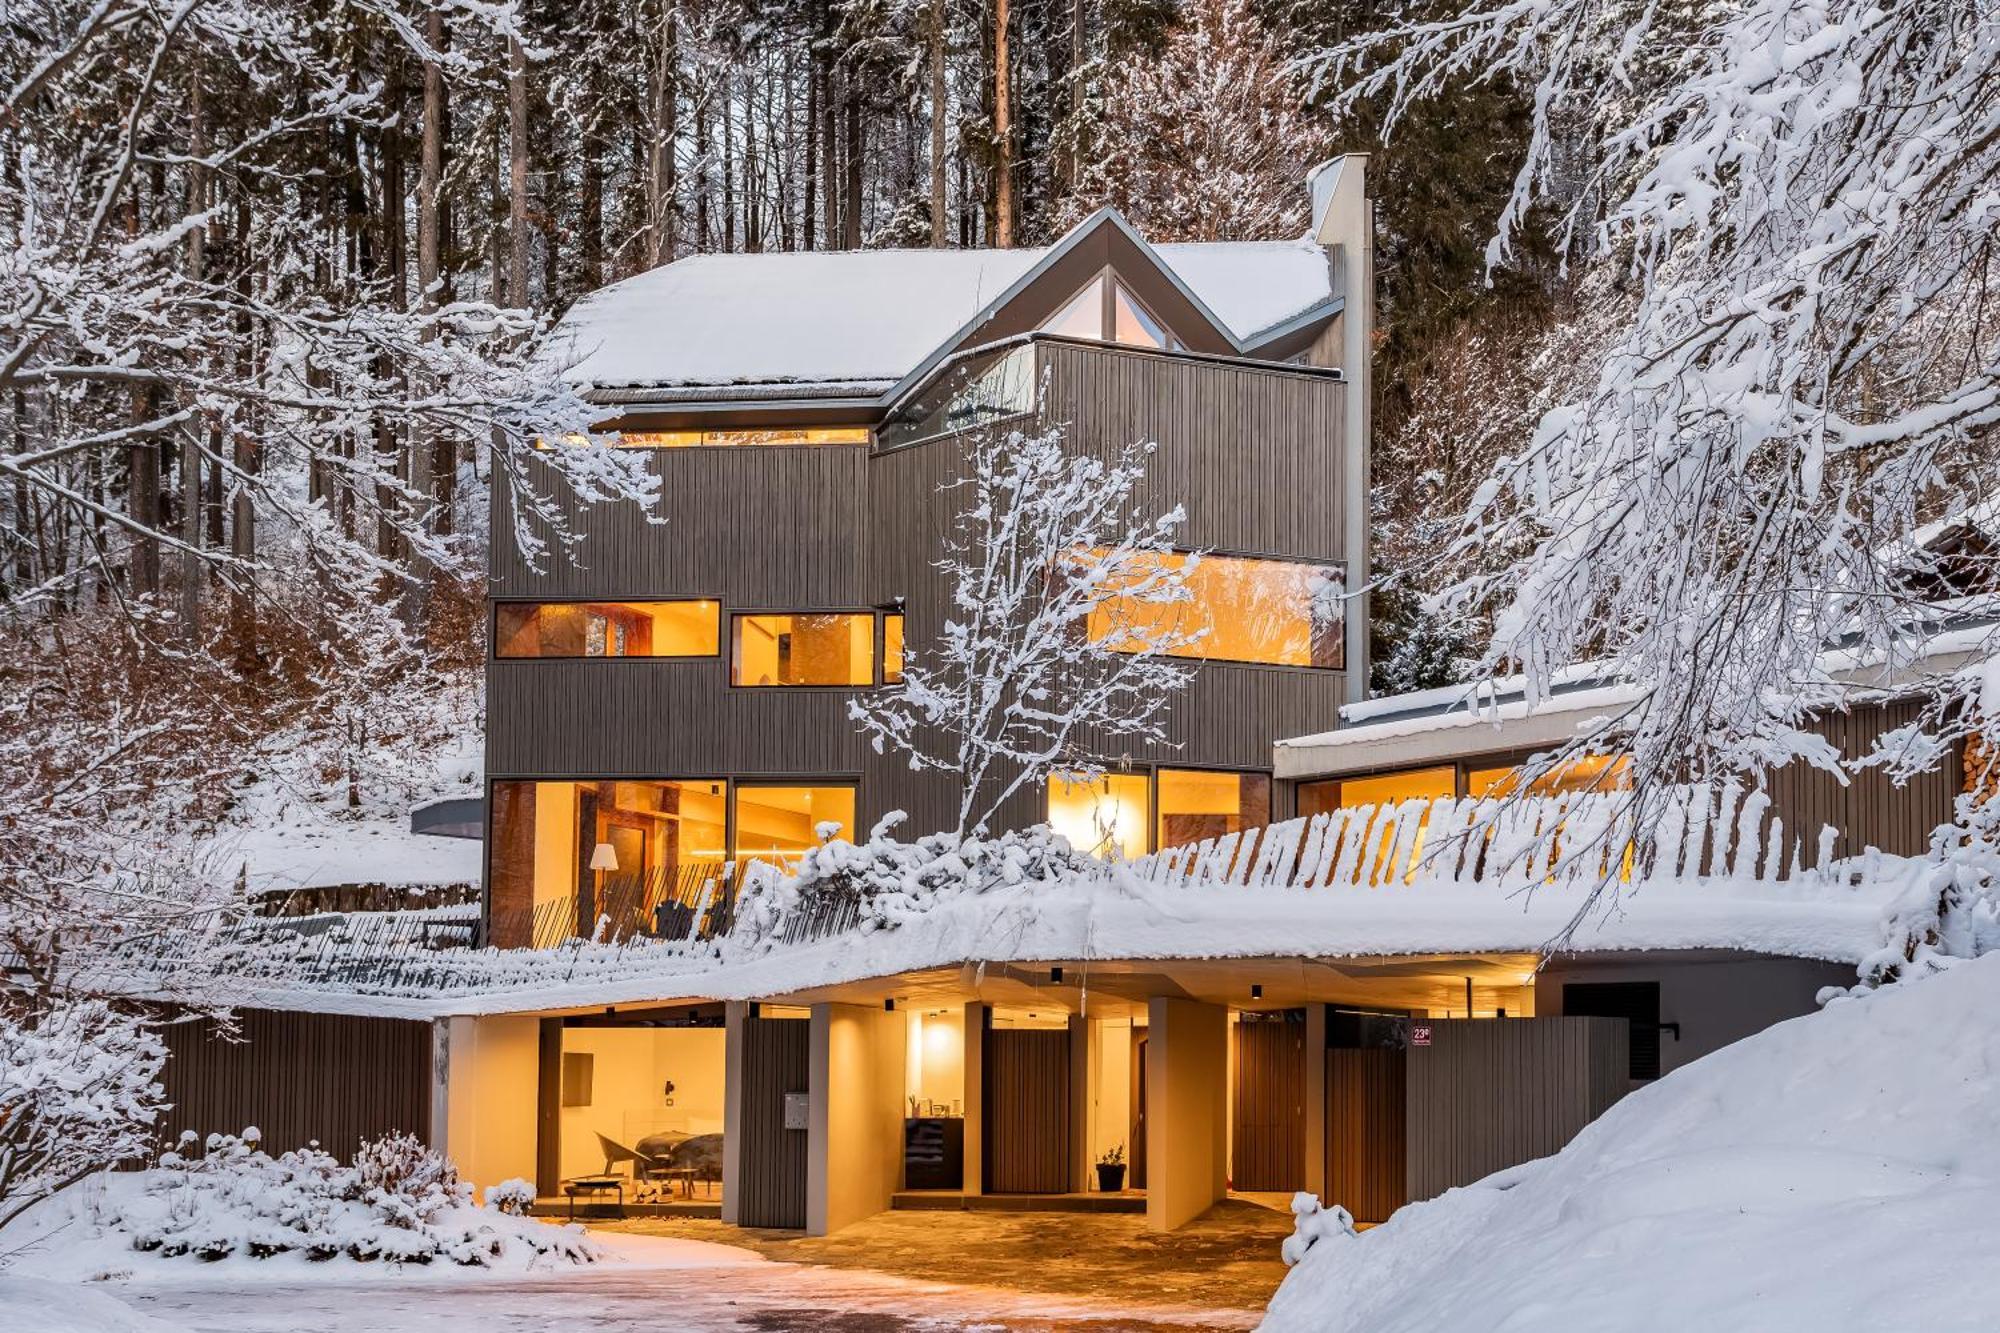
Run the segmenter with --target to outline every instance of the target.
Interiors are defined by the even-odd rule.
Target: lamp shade
[[[601,842],[595,845],[590,862],[590,869],[597,871],[615,871],[619,868],[615,850],[610,843]]]

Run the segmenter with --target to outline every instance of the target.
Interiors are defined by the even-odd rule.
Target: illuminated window
[[[613,936],[655,930],[676,909],[697,906],[718,879],[725,856],[726,783],[720,779],[668,781],[615,780],[542,782],[500,781],[493,785],[492,855],[492,931],[501,945],[548,947],[572,936],[592,934],[601,915]],[[678,928],[683,935],[692,922],[683,918]]]
[[[496,609],[496,656],[500,658],[574,657],[713,657],[719,652],[719,605],[711,600],[617,603],[500,603]]]
[[[883,629],[882,680],[885,685],[900,684],[903,679],[905,615],[899,612],[886,612],[883,617]]]
[[[1179,350],[1182,346],[1120,281],[1101,273],[1044,322],[1040,331],[1059,336],[1113,342],[1126,345]]]
[[[870,613],[830,613],[826,614],[754,614],[733,616],[732,683],[741,686],[871,686],[874,682],[874,615]]]
[[[1352,808],[1367,805],[1392,805],[1413,799],[1430,800],[1453,796],[1455,792],[1455,771],[1449,765],[1363,778],[1347,779],[1335,784],[1322,784],[1337,787],[1336,803],[1339,807]]]
[[[1048,823],[1080,852],[1107,857],[1115,855],[1131,860],[1148,852],[1149,812],[1148,778],[1143,774],[1107,774],[1094,782],[1070,782],[1059,776],[1050,779],[1048,790]]]
[[[824,840],[853,841],[856,812],[856,790],[849,786],[738,786],[735,790],[736,826],[734,856],[737,861],[758,860],[788,864]]]
[[[664,448],[709,447],[834,445],[867,445],[870,441],[870,431],[864,427],[799,427],[793,428],[633,431],[619,431],[610,437],[613,443],[627,448]]]
[[[1563,764],[1558,770],[1538,776],[1529,790],[1531,796],[1547,796],[1578,792],[1608,792],[1629,790],[1631,785],[1629,756],[1583,756]],[[1503,797],[1513,794],[1522,770],[1517,765],[1469,771],[1467,779],[1467,795]]]
[[[1113,597],[1092,612],[1088,626],[1093,641],[1135,642],[1139,636],[1159,633],[1202,634],[1198,641],[1170,650],[1172,655],[1244,663],[1339,669],[1344,663],[1344,603],[1341,571],[1333,566],[1241,557],[1164,553],[1150,558],[1185,570],[1192,601],[1157,605]]]
[[[1381,883],[1398,877],[1407,882],[1414,878],[1422,857],[1430,810],[1422,811],[1416,832],[1408,841],[1407,859],[1392,864],[1401,827],[1388,822],[1391,812],[1403,802],[1413,800],[1431,801],[1455,796],[1456,769],[1450,765],[1375,776],[1300,785],[1297,793],[1300,815],[1326,813],[1337,809],[1370,806],[1382,808],[1375,818],[1381,830],[1377,847],[1367,871],[1367,883]]]
[[[1156,775],[1156,848],[1163,849],[1265,826],[1270,819],[1270,778],[1263,774],[1162,769]]]

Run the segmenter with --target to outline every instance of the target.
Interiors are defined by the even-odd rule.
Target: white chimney
[[[1343,502],[1348,589],[1365,588],[1371,576],[1369,534],[1372,437],[1372,356],[1375,328],[1372,208],[1366,194],[1367,154],[1348,154],[1325,161],[1309,173],[1306,183],[1312,199],[1312,241],[1327,250],[1342,301],[1340,366],[1348,386],[1343,417],[1346,476],[1352,479]],[[1366,698],[1368,669],[1368,597],[1358,592],[1349,604],[1346,650],[1348,699],[1355,702]]]

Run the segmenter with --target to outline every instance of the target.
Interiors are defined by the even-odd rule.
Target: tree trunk
[[[579,147],[582,156],[579,195],[579,227],[580,281],[583,291],[593,291],[604,284],[603,218],[604,204],[603,144],[597,130],[594,114],[587,123]]]
[[[816,48],[809,53],[806,80],[807,91],[803,134],[804,170],[802,221],[803,249],[809,251],[816,249],[817,227],[819,158],[817,131],[823,60],[822,54]]]
[[[930,183],[931,243],[934,248],[944,248],[948,245],[947,226],[947,141],[948,95],[946,82],[947,24],[944,0],[931,0],[930,85]]]
[[[442,232],[441,215],[447,94],[441,61],[436,58],[425,61],[418,192],[417,261],[421,311],[433,315],[441,305]],[[405,435],[407,483],[417,510],[411,527],[418,532],[432,529],[430,514],[435,488],[433,470],[436,442],[411,432]],[[409,554],[412,581],[403,609],[406,622],[419,627],[427,614],[432,570],[423,552],[413,546]],[[426,17],[425,42],[435,57],[443,56],[448,38],[441,10],[432,9]]]
[[[998,248],[1011,248],[1014,243],[1014,217],[1013,148],[1011,128],[1011,81],[1009,40],[1010,0],[995,0],[994,108],[995,170],[995,243]]]
[[[191,640],[199,638],[203,568],[199,553],[202,543],[202,468],[198,424],[191,423],[183,429],[180,456],[181,506],[180,520],[182,544],[186,547],[181,564],[180,613],[183,634]],[[202,160],[207,151],[203,81],[198,67],[191,78],[189,113],[189,163],[186,213],[198,216],[208,205],[208,170]],[[199,286],[205,278],[206,226],[197,226],[188,231],[186,269],[190,283]]]
[[[509,222],[510,260],[507,301],[516,308],[526,309],[532,306],[528,279],[529,253],[528,196],[529,158],[529,131],[527,65],[524,47],[518,36],[509,39]]]
[[[862,218],[863,178],[863,134],[859,91],[855,75],[851,70],[843,80],[845,132],[844,160],[846,184],[843,212],[843,244],[846,249],[858,251],[863,245]]]

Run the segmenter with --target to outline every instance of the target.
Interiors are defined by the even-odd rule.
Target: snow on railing
[[[1761,883],[1815,876],[1830,862],[1835,830],[1823,826],[1810,850],[1795,842],[1787,846],[1785,828],[1765,793],[1727,786],[1677,788],[1658,817],[1641,830],[1630,792],[1584,792],[1527,798],[1421,799],[1336,810],[1189,844],[1137,859],[1126,868],[1143,882],[1164,887],[1299,890],[1449,883],[1509,890],[1540,884],[1599,884],[1607,878],[1723,879]]]

